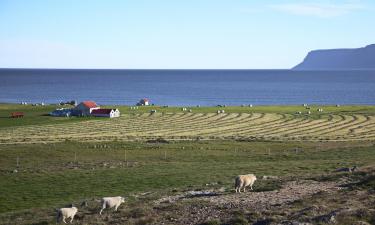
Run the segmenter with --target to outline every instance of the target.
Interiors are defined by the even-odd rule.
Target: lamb
[[[57,210],[57,222],[58,222],[62,219],[63,222],[66,223],[65,219],[70,218],[70,222],[71,224],[74,218],[74,217],[78,211],[79,210],[75,207],[70,207],[72,208],[61,208]]]
[[[257,179],[255,175],[253,174],[249,174],[245,175],[240,175],[235,178],[235,191],[239,193],[241,192],[241,188],[243,188],[243,192],[245,192],[247,186],[250,186],[250,189],[253,190],[252,186]]]
[[[102,198],[101,202],[102,206],[102,209],[100,211],[100,216],[105,208],[111,208],[115,207],[115,211],[117,211],[118,207],[123,203],[125,202],[125,198],[120,196],[116,196],[118,197],[106,197]]]

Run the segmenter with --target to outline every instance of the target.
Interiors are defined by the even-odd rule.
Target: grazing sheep
[[[243,188],[243,192],[247,191],[246,190],[245,188],[248,186],[250,186],[250,189],[253,190],[252,186],[257,179],[255,175],[253,174],[249,174],[245,175],[240,175],[235,178],[235,189],[237,194],[237,192],[239,193],[241,192],[241,188]]]
[[[120,196],[116,196],[118,197],[106,197],[102,198],[101,202],[102,206],[102,209],[100,211],[100,216],[105,208],[111,208],[115,207],[115,211],[117,211],[118,207],[123,203],[125,202],[125,198]]]
[[[62,219],[63,222],[66,223],[65,219],[70,218],[70,222],[71,224],[73,220],[75,215],[78,211],[79,210],[75,207],[70,207],[72,208],[61,208],[57,210],[57,222],[58,222]]]

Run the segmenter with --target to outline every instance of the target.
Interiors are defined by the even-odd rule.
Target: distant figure
[[[244,193],[245,191],[246,193],[246,187],[249,186],[250,186],[250,189],[253,190],[252,186],[257,179],[255,175],[253,174],[249,174],[245,175],[240,175],[235,178],[235,189],[236,193],[240,193],[242,188]]]

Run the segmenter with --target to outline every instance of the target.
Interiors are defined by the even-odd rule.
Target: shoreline
[[[140,107],[148,108],[157,107],[157,108],[161,107],[168,108],[179,108],[183,107],[196,108],[218,108],[218,107],[222,108],[241,107],[246,108],[246,107],[250,108],[259,107],[304,107],[302,102],[301,104],[253,104],[231,105],[222,104],[214,105],[198,105],[200,104],[194,105],[154,105],[142,106]],[[366,107],[370,107],[374,106],[375,108],[375,104],[332,104],[334,103],[326,104],[317,104],[313,103],[315,104],[307,104],[307,106],[316,107],[357,107],[361,106]],[[132,105],[128,104],[99,104],[97,105],[109,107],[107,106],[129,107],[133,107],[138,105],[135,104]],[[0,105],[24,105],[19,102],[0,102]],[[61,103],[49,103],[43,102],[45,105],[43,106],[66,106],[69,104],[61,105],[59,104]],[[27,102],[26,106],[32,106],[32,104],[41,104],[42,102]],[[40,106],[42,105],[38,105],[36,106]],[[251,105],[253,106],[248,106]]]

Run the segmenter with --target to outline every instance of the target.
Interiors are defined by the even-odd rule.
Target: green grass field
[[[122,113],[122,117],[113,119],[84,117],[80,118],[60,118],[45,116],[57,106],[25,106],[0,103],[0,224],[8,224],[15,219],[19,219],[13,224],[36,224],[42,220],[44,224],[52,223],[54,214],[53,209],[86,200],[91,200],[106,196],[122,195],[128,197],[128,204],[133,204],[133,195],[148,192],[155,192],[159,196],[187,190],[204,189],[206,184],[215,183],[229,191],[233,188],[233,178],[239,174],[255,173],[259,177],[265,175],[282,177],[280,181],[259,180],[254,189],[258,192],[278,189],[285,180],[309,179],[319,177],[331,177],[335,168],[356,166],[360,167],[375,166],[375,106],[311,106],[311,114],[307,114],[307,109],[301,106],[211,107],[193,107],[191,112],[182,111],[181,107],[141,107],[135,110],[125,106],[118,107]],[[10,112],[23,111],[26,117],[17,119],[9,118]],[[40,210],[42,219],[33,218],[31,213]],[[324,109],[321,114],[315,110],[320,107]],[[150,113],[150,109],[156,109],[158,113]],[[216,110],[226,110],[218,115]],[[296,114],[299,110],[303,114]]]
[[[266,175],[306,177],[324,173],[328,173],[339,167],[356,165],[361,166],[374,164],[375,160],[375,149],[371,143],[367,143],[368,147],[355,147],[366,143],[344,143],[340,144],[324,143],[277,143],[255,142],[212,141],[214,142],[205,142],[148,143],[126,142],[94,144],[69,142],[53,144],[11,145],[0,146],[0,212],[4,212],[43,207],[57,207],[68,203],[96,197],[122,195],[129,196],[129,194],[149,191],[191,187],[202,187],[205,183],[220,182],[228,188],[232,188],[232,180],[235,175],[252,172],[259,176]],[[264,185],[255,188],[273,188]],[[12,173],[16,168],[18,173]]]

